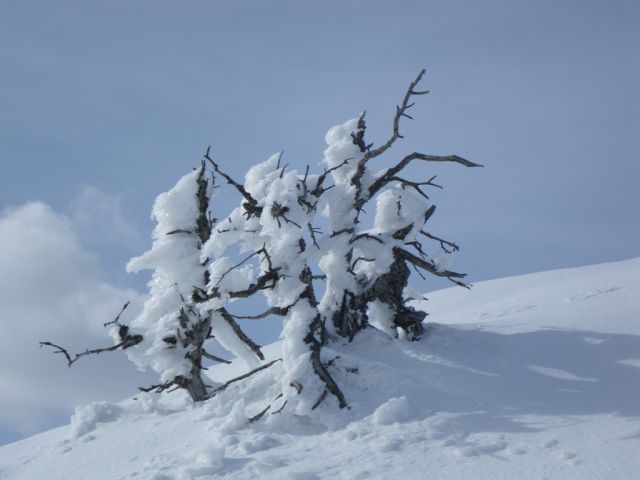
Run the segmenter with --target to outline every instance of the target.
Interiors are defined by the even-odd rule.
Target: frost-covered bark
[[[132,259],[127,266],[128,271],[134,272],[143,269],[152,269],[153,273],[150,283],[150,295],[142,312],[130,325],[143,335],[143,339],[138,348],[128,350],[129,357],[140,367],[151,366],[160,376],[160,380],[166,384],[173,384],[186,389],[194,400],[201,400],[207,397],[206,387],[201,375],[202,365],[203,345],[209,334],[211,317],[200,313],[196,306],[201,299],[205,284],[205,269],[200,260],[200,249],[210,234],[210,223],[207,217],[210,197],[213,190],[211,182],[207,177],[204,162],[199,170],[195,170],[182,177],[172,189],[158,196],[154,204],[152,218],[158,222],[152,236],[154,240],[151,249],[141,256]]]
[[[408,286],[411,266],[449,279],[460,285],[465,285],[460,281],[465,275],[450,271],[428,256],[418,238],[421,234],[430,239],[438,240],[447,254],[451,253],[444,245],[455,245],[425,232],[422,228],[435,210],[424,190],[428,187],[443,188],[433,182],[435,176],[425,181],[409,180],[400,176],[404,168],[414,161],[451,162],[470,167],[481,166],[455,155],[437,156],[413,152],[392,166],[378,171],[371,171],[367,162],[386,153],[401,136],[399,130],[401,117],[412,118],[405,112],[413,106],[412,97],[428,93],[415,90],[424,73],[424,69],[409,87],[394,117],[391,137],[377,149],[366,143],[364,114],[330,130],[325,139],[327,144],[324,161],[329,167],[337,167],[331,173],[336,186],[328,194],[327,214],[331,227],[331,240],[319,264],[327,275],[327,288],[319,307],[338,335],[350,338],[371,324],[388,333],[418,339],[423,332],[422,322],[427,313],[417,311],[406,304],[405,291]],[[362,230],[360,215],[367,203],[376,197],[374,228]]]
[[[325,213],[329,220],[329,236],[324,245],[326,250],[320,261],[320,268],[325,272],[327,279],[326,289],[320,304],[320,310],[332,331],[344,337],[351,337],[367,325],[365,292],[367,288],[365,278],[357,274],[355,269],[358,262],[358,244],[369,240],[356,234],[359,212],[355,207],[359,192],[357,186],[350,181],[357,172],[357,166],[364,153],[354,140],[358,130],[358,121],[353,119],[341,125],[331,128],[324,138],[328,146],[324,153],[323,161],[330,170],[335,187],[327,192]],[[367,176],[363,181],[370,180]]]
[[[217,308],[225,299],[243,298],[262,291],[268,305],[267,312],[283,315],[283,363],[285,373],[282,380],[284,400],[301,415],[310,411],[326,391],[334,394],[341,408],[347,405],[344,397],[320,359],[320,351],[326,340],[323,321],[317,307],[310,264],[316,261],[321,249],[316,241],[312,223],[327,175],[301,175],[280,165],[280,155],[275,155],[248,171],[243,185],[229,179],[229,183],[243,195],[243,204],[222,221],[212,235],[204,250],[205,256],[214,251],[221,255],[229,247],[239,242],[243,251],[251,253],[242,261],[230,268],[210,268],[209,296],[213,298],[202,306]],[[251,261],[256,269],[253,283],[249,274],[245,282],[221,290],[221,281],[233,274],[237,276],[253,269]],[[219,169],[213,161],[214,168]]]
[[[152,217],[158,222],[153,235],[154,241],[151,250],[129,262],[128,271],[150,269],[154,271],[150,285],[150,296],[141,315],[131,325],[145,337],[138,349],[129,351],[129,357],[141,367],[151,366],[160,376],[161,384],[156,386],[160,390],[173,385],[186,389],[195,401],[207,399],[209,395],[202,373],[204,359],[230,363],[205,351],[205,343],[214,338],[225,348],[254,368],[259,365],[258,359],[264,359],[260,347],[250,340],[225,308],[234,293],[250,284],[252,277],[251,269],[235,268],[227,257],[214,258],[213,252],[203,253],[203,246],[210,240],[213,224],[210,218],[209,205],[213,191],[213,178],[208,178],[204,160],[200,168],[186,175],[169,191],[160,195],[154,205]]]

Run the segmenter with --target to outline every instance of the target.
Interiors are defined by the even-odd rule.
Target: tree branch
[[[349,157],[339,164],[335,166],[325,170],[318,178],[315,188],[310,193],[316,197],[320,197],[322,193],[332,187],[325,188],[321,187],[329,174],[347,164],[351,160],[353,160],[353,157]]]
[[[394,144],[397,139],[403,138],[399,131],[400,118],[403,116],[410,118],[405,112],[415,104],[409,102],[412,95],[422,95],[428,93],[428,91],[419,92],[414,90],[426,72],[426,70],[422,69],[414,81],[410,85],[406,91],[402,101],[401,106],[396,106],[396,113],[393,120],[392,131],[392,136],[388,139],[386,143],[375,149],[368,151],[360,161],[364,165],[369,160],[382,154]]]
[[[236,335],[242,342],[246,344],[249,349],[253,351],[260,360],[264,360],[264,356],[261,351],[260,346],[254,343],[242,330],[225,308],[222,308],[218,310],[223,318],[229,325],[233,330]]]
[[[259,314],[246,316],[241,316],[228,313],[235,319],[248,320],[255,320],[265,318],[271,315],[286,316],[289,310],[295,303],[286,307],[279,307],[275,306],[270,308],[264,312]]]
[[[132,346],[142,341],[142,337],[140,335],[140,341],[133,343],[128,339],[126,339],[117,344],[110,347],[100,348],[90,350],[88,349],[83,352],[75,354],[73,358],[65,348],[47,341],[43,341],[39,342],[40,346],[49,346],[58,349],[53,353],[62,353],[66,358],[69,367],[84,355],[98,354],[104,352],[114,351],[120,348],[128,348],[128,346]]]
[[[456,279],[466,277],[466,274],[454,272],[446,270],[441,271],[437,269],[435,265],[401,248],[395,247],[394,252],[402,259],[436,276],[443,277],[460,286],[470,289],[470,286]]]
[[[379,177],[375,180],[369,188],[366,200],[372,197],[383,187],[391,181],[397,180],[396,175],[414,160],[418,160],[434,162],[450,162],[457,163],[466,167],[482,167],[482,165],[474,163],[456,155],[442,156],[430,155],[414,152],[404,157],[398,164],[388,169]]]
[[[433,235],[423,230],[420,230],[420,233],[428,238],[439,242],[442,249],[443,250],[448,253],[451,253],[455,251],[459,251],[459,246],[453,242],[448,241],[439,237]],[[448,250],[445,246],[450,246],[451,250]]]
[[[271,407],[271,405],[270,404],[257,414],[253,416],[249,419],[249,423],[253,423],[258,421],[258,420],[264,416]]]
[[[220,169],[218,164],[210,157],[211,146],[209,146],[204,156],[204,157],[213,167],[216,172],[220,175],[243,196],[246,202],[244,206],[248,216],[259,216],[262,210],[262,207],[258,206],[258,202],[251,196],[244,186],[236,181]]]
[[[266,369],[270,367],[277,362],[283,359],[279,358],[260,366],[244,374],[234,378],[221,385],[216,388],[210,393],[209,398],[213,397],[216,394],[225,390],[232,384],[239,381],[249,377],[256,373]]]
[[[403,138],[399,131],[399,126],[401,117],[412,118],[405,112],[415,104],[409,102],[412,95],[420,95],[428,93],[427,91],[423,92],[416,91],[415,88],[421,80],[427,70],[422,69],[419,73],[415,80],[411,83],[406,91],[400,106],[396,106],[396,113],[393,120],[391,137],[382,145],[374,150],[370,150],[370,145],[366,146],[364,140],[365,123],[364,118],[366,112],[362,114],[358,122],[358,134],[352,134],[355,144],[359,146],[361,151],[365,152],[363,156],[359,161],[351,182],[357,188],[357,198],[361,197],[361,179],[365,172],[367,162],[371,159],[381,155],[393,145],[397,139]],[[359,210],[366,201],[357,207]]]
[[[278,275],[276,270],[271,270],[264,273],[264,274],[257,278],[256,282],[252,284],[245,290],[228,292],[230,298],[246,298],[262,290],[273,288],[278,279]],[[216,296],[216,291],[211,294]]]
[[[87,349],[83,352],[76,354],[72,357],[68,350],[58,345],[48,341],[43,341],[39,342],[39,347],[49,346],[55,349],[54,353],[62,353],[65,357],[69,367],[83,356],[107,352],[114,351],[120,348],[126,349],[139,344],[143,340],[143,336],[138,334],[133,335],[129,334],[129,327],[119,323],[119,319],[130,303],[128,300],[123,306],[114,320],[103,324],[104,327],[114,324],[119,326],[118,331],[120,342],[112,346],[108,347],[93,349]]]
[[[220,363],[230,364],[233,363],[229,360],[224,359],[220,357],[210,354],[203,349],[201,349],[201,353],[204,357],[209,359]]]
[[[138,387],[138,390],[149,393],[147,392],[155,391],[155,393],[160,393],[168,389],[173,386],[175,386],[175,389],[180,388],[175,379],[164,383],[152,385],[148,387]]]
[[[127,301],[123,306],[120,311],[115,318],[115,319],[109,322],[103,323],[103,327],[109,326],[107,325],[115,324],[119,325],[119,320],[122,314],[127,308],[130,304],[130,301]]]

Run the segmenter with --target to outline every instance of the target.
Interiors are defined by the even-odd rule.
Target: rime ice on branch
[[[427,193],[429,188],[443,188],[434,182],[435,176],[418,181],[404,177],[404,169],[413,162],[447,162],[469,167],[481,166],[456,155],[440,156],[414,152],[374,171],[370,164],[379,163],[401,137],[401,119],[408,118],[414,97],[428,93],[417,89],[424,73],[424,69],[408,88],[393,118],[391,136],[379,147],[367,143],[365,114],[330,129],[325,138],[324,170],[321,174],[301,173],[282,163],[282,154],[277,154],[249,169],[242,184],[226,173],[208,148],[200,168],[182,177],[173,189],[157,197],[152,215],[157,222],[150,251],[130,261],[128,270],[153,269],[149,298],[142,313],[130,324],[136,335],[116,338],[119,344],[80,355],[123,348],[140,367],[151,366],[160,376],[161,383],[148,388],[161,391],[171,387],[186,389],[194,400],[204,400],[225,390],[228,384],[268,368],[259,347],[241,330],[241,322],[276,315],[283,316],[283,371],[280,394],[272,411],[282,412],[285,407],[299,415],[309,414],[330,397],[342,409],[349,404],[334,377],[332,362],[323,357],[323,348],[333,341],[352,338],[365,328],[376,328],[395,338],[420,339],[426,314],[409,306],[413,291],[409,285],[412,268],[421,276],[424,271],[465,287],[464,275],[447,269],[457,245],[429,232],[425,225],[436,210]],[[229,362],[208,353],[204,347],[214,339],[245,362],[252,371],[216,388],[204,384],[202,359]],[[241,204],[215,225],[209,212],[215,174],[241,196]],[[242,300],[261,293],[267,304],[263,313],[251,315],[242,314]],[[313,224],[318,211],[328,217],[328,232],[322,233]],[[375,213],[372,228],[363,228],[361,216],[366,206]],[[429,256],[423,241],[435,242],[442,252],[435,259]],[[322,298],[318,302],[315,287],[320,280],[326,282]],[[271,404],[250,421],[257,421],[271,408]],[[62,353],[71,358],[64,348],[44,341]]]
[[[425,190],[429,187],[443,188],[433,182],[436,176],[417,182],[401,177],[403,169],[416,160],[431,162],[452,162],[468,167],[482,166],[455,155],[439,156],[415,152],[406,156],[392,166],[378,171],[371,171],[369,162],[387,152],[397,140],[403,138],[400,132],[401,117],[412,118],[406,112],[415,105],[411,101],[414,96],[429,93],[415,89],[425,73],[423,69],[407,90],[393,120],[391,137],[377,149],[365,141],[365,114],[330,130],[325,139],[328,147],[325,151],[324,163],[330,167],[345,164],[331,173],[335,186],[327,195],[327,212],[331,228],[329,245],[319,264],[327,276],[327,287],[319,307],[330,328],[340,336],[351,338],[370,323],[389,333],[418,339],[423,332],[422,320],[427,315],[408,306],[405,292],[410,274],[410,266],[448,279],[461,286],[466,286],[461,280],[466,275],[442,269],[424,250],[419,235],[440,241],[441,247],[446,250],[445,245],[456,246],[424,231],[423,227],[435,210]],[[360,230],[360,215],[364,206],[376,196],[375,224],[372,230]]]
[[[202,400],[207,397],[206,386],[202,377],[202,358],[205,351],[203,346],[211,332],[211,316],[201,314],[196,307],[204,294],[205,268],[200,261],[200,248],[210,235],[211,227],[208,217],[209,203],[213,188],[212,180],[207,178],[204,161],[199,169],[184,175],[171,190],[158,196],[154,204],[152,217],[157,223],[153,235],[153,244],[150,250],[141,256],[131,260],[127,266],[128,271],[133,272],[143,269],[154,270],[150,284],[150,296],[144,306],[143,312],[132,322],[132,327],[143,335],[144,339],[137,349],[128,352],[130,358],[140,367],[151,366],[160,376],[161,384],[159,388],[175,385],[186,389],[194,400]]]

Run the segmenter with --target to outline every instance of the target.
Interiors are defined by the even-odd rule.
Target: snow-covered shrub
[[[401,117],[407,117],[414,97],[428,92],[415,90],[425,71],[421,72],[409,87],[395,113],[390,139],[376,148],[366,142],[364,114],[328,130],[322,172],[298,171],[282,164],[280,153],[248,169],[242,184],[226,174],[207,149],[199,168],[183,176],[173,188],[157,197],[151,216],[157,221],[151,250],[129,262],[128,270],[151,269],[150,296],[142,312],[121,335],[124,326],[116,320],[117,347],[126,348],[130,358],[141,367],[151,367],[159,374],[161,383],[148,388],[158,391],[173,387],[186,389],[194,400],[204,400],[225,390],[230,382],[220,385],[206,385],[201,375],[206,361],[227,362],[206,351],[210,342],[216,341],[253,369],[242,377],[267,368],[261,350],[239,327],[242,320],[278,315],[283,317],[282,373],[277,411],[286,408],[301,416],[309,413],[328,398],[333,398],[341,409],[349,404],[332,375],[333,360],[323,357],[323,347],[336,340],[351,339],[365,328],[376,328],[395,338],[418,340],[423,333],[424,312],[416,310],[407,304],[416,294],[409,284],[411,268],[443,277],[461,286],[464,275],[447,269],[457,245],[429,233],[424,226],[436,209],[425,192],[429,188],[441,188],[433,179],[414,181],[403,176],[404,169],[413,162],[450,162],[469,167],[480,166],[455,155],[439,156],[413,152],[377,171],[370,168],[370,160],[384,156],[401,136],[399,129]],[[242,197],[239,205],[223,218],[212,203],[214,178],[221,178]],[[260,294],[266,304],[264,313],[252,316],[242,315],[242,300]],[[401,418],[408,406],[400,399],[379,412],[380,422]],[[420,240],[436,241],[443,252],[434,259],[428,255]],[[372,212],[371,222],[365,221],[365,206]],[[322,234],[317,226],[324,221],[328,230]],[[321,299],[317,294],[319,282],[324,282]],[[251,419],[257,421],[272,405]],[[326,220],[315,219],[319,212]]]

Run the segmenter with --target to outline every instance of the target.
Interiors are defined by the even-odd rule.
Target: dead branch
[[[221,176],[242,195],[246,202],[244,205],[245,210],[249,218],[252,216],[260,216],[262,209],[258,204],[258,203],[249,193],[242,184],[239,183],[221,170],[219,166],[210,156],[211,145],[209,146],[204,156],[204,157],[213,167],[216,172]]]
[[[321,347],[326,343],[325,327],[319,311],[310,324],[308,332],[303,341],[309,346],[311,353],[310,358],[314,372],[323,382],[327,390],[335,396],[341,409],[349,406],[343,393],[322,362],[320,356]],[[313,276],[310,268],[308,266],[300,273],[300,280],[306,284],[306,288],[300,295],[299,299],[306,299],[312,308],[317,308],[318,304],[316,299],[312,281]]]
[[[398,181],[403,189],[409,187],[413,188],[416,192],[426,199],[429,199],[428,195],[423,191],[421,187],[428,186],[434,187],[438,188],[443,189],[443,187],[439,185],[432,182],[436,177],[436,176],[431,177],[428,181],[422,182],[416,182],[412,181],[400,177],[394,176],[389,181]]]
[[[456,155],[442,156],[428,155],[416,152],[406,156],[396,165],[388,169],[372,183],[368,190],[368,195],[362,204],[366,203],[366,201],[374,196],[379,190],[390,182],[396,180],[407,183],[410,183],[405,180],[398,179],[397,174],[414,160],[418,160],[434,162],[450,162],[457,163],[466,167],[482,167],[482,165],[474,163]]]
[[[221,392],[225,390],[232,384],[239,381],[249,377],[256,373],[266,369],[270,367],[277,362],[283,359],[279,358],[268,363],[254,369],[244,374],[234,378],[217,387],[210,393],[209,398],[213,397],[216,394]]]
[[[227,274],[228,275],[233,270],[238,268],[255,256],[259,255],[261,253],[267,251],[263,248],[252,253],[246,257],[241,261],[237,264],[230,267],[224,272],[221,275],[217,280],[215,287],[219,286]]]
[[[271,207],[270,213],[273,218],[277,221],[279,228],[281,225],[279,218],[281,218],[286,222],[294,225],[299,228],[303,228],[299,224],[292,220],[288,218],[285,214],[289,211],[289,207],[280,205],[278,202],[274,202]]]
[[[261,351],[260,346],[256,344],[244,333],[240,327],[235,321],[233,317],[229,314],[225,308],[222,308],[218,310],[222,317],[229,325],[233,329],[236,336],[252,350],[259,359],[264,360],[264,356]]]
[[[249,419],[249,423],[253,423],[257,421],[264,416],[271,407],[271,405],[270,404],[261,411],[260,412]]]
[[[359,240],[373,240],[378,242],[379,243],[383,244],[384,242],[382,239],[376,236],[366,233],[362,233],[353,237],[348,243],[352,244]]]
[[[423,91],[421,92],[414,90],[419,83],[426,72],[423,68],[419,73],[415,80],[411,83],[404,96],[401,105],[396,107],[396,113],[393,120],[392,135],[387,142],[376,149],[368,151],[361,161],[365,163],[370,159],[379,156],[392,146],[398,138],[403,138],[399,131],[400,121],[401,117],[411,118],[405,112],[415,104],[409,102],[412,95],[422,95],[428,93],[428,91]]]
[[[424,219],[423,222],[425,223],[429,222],[428,221],[434,213],[436,209],[436,207],[435,205],[431,205],[424,215]]]
[[[341,229],[337,231],[332,232],[330,235],[331,238],[337,237],[337,236],[345,234],[352,234],[355,232],[355,228],[351,227],[353,228],[347,228]]]
[[[195,233],[191,230],[181,229],[176,229],[166,233],[166,235],[172,235],[181,233],[186,234],[191,234]]]
[[[160,393],[172,387],[176,387],[174,389],[180,388],[175,379],[164,383],[152,385],[148,387],[138,387],[138,390],[145,392],[149,392],[153,391],[156,393]]]
[[[282,405],[281,405],[279,409],[276,410],[271,413],[273,415],[281,413],[283,409],[284,409],[287,404],[287,400],[285,400]]]
[[[355,172],[351,182],[357,189],[357,193],[356,198],[360,198],[362,194],[361,189],[361,180],[366,170],[366,164],[371,159],[381,155],[393,145],[397,139],[403,138],[399,131],[400,119],[404,117],[411,119],[405,112],[415,104],[409,103],[412,95],[420,95],[428,93],[428,91],[416,91],[415,88],[421,80],[426,71],[422,68],[415,80],[411,83],[406,91],[400,106],[396,106],[396,112],[393,120],[391,137],[381,146],[373,150],[370,149],[371,145],[366,146],[364,140],[364,132],[366,128],[364,117],[366,112],[363,113],[358,122],[358,132],[353,135],[354,144],[358,145],[360,149],[364,154],[359,161]],[[358,210],[363,206],[366,201],[358,206]]]
[[[333,187],[324,188],[323,185],[324,182],[328,176],[330,174],[334,171],[348,164],[349,160],[353,160],[353,157],[349,157],[339,164],[333,167],[324,170],[323,174],[319,176],[314,189],[310,193],[316,197],[320,197],[324,192],[328,190]]]
[[[254,256],[261,253],[264,255],[264,260],[267,262],[268,270],[258,277],[254,283],[250,284],[246,290],[226,292],[230,298],[246,298],[260,291],[274,287],[279,277],[278,273],[279,269],[274,269],[270,256],[264,244],[263,247],[247,257],[238,264],[230,268],[222,274],[217,283],[211,290],[208,295],[211,297],[218,297],[220,293],[217,287],[225,275],[226,275],[235,268],[237,268]]]
[[[104,327],[114,324],[119,326],[118,333],[120,342],[112,346],[94,349],[87,349],[83,352],[78,353],[73,356],[64,348],[58,345],[48,341],[43,341],[39,342],[39,347],[49,346],[55,349],[54,353],[62,353],[66,359],[69,367],[83,356],[96,354],[113,351],[121,348],[126,349],[139,344],[143,340],[143,336],[138,334],[130,335],[128,326],[119,323],[120,317],[130,304],[128,300],[123,306],[113,321],[103,323]]]
[[[453,242],[449,241],[433,235],[423,230],[420,230],[420,233],[428,238],[439,242],[442,249],[443,250],[448,253],[452,253],[455,251],[459,251],[459,246]],[[450,247],[452,249],[450,250],[447,249],[446,246]]]
[[[311,223],[307,223],[309,233],[314,245],[317,249],[321,249],[317,241],[316,237],[316,233],[321,234],[321,230],[317,228],[312,226]]]
[[[255,315],[243,316],[236,315],[230,314],[234,319],[249,320],[255,320],[265,318],[271,315],[286,316],[289,310],[295,303],[286,307],[279,307],[275,306],[270,308],[264,312]]]
[[[201,349],[201,355],[206,358],[220,363],[230,364],[233,362],[214,355],[210,354],[203,349]]]
[[[114,351],[120,348],[125,349],[131,346],[136,345],[142,341],[142,336],[138,335],[132,337],[127,337],[119,343],[110,347],[100,348],[90,350],[88,349],[83,352],[75,354],[73,358],[65,348],[47,341],[43,341],[39,342],[40,346],[49,346],[58,349],[53,352],[55,353],[62,353],[66,359],[69,367],[83,356],[87,355],[98,354],[100,353]]]
[[[356,266],[359,261],[372,262],[376,261],[375,260],[375,258],[369,258],[361,256],[355,259],[351,265],[351,267],[350,267],[352,271],[354,270]]]
[[[255,280],[257,282],[250,284],[248,288],[244,290],[228,292],[229,298],[246,298],[262,290],[273,288],[278,279],[278,275],[277,270],[269,270]],[[216,296],[217,292],[212,292],[212,296]]]
[[[399,257],[415,266],[424,270],[436,276],[443,277],[458,285],[470,290],[470,286],[456,279],[466,277],[466,274],[445,270],[442,271],[438,270],[434,264],[423,259],[401,248],[395,247],[394,251]]]
[[[115,324],[119,325],[119,320],[123,312],[127,309],[130,304],[130,301],[127,301],[123,306],[120,311],[115,318],[115,319],[109,322],[103,323],[103,327],[109,326],[107,325]]]
[[[316,409],[326,398],[328,394],[328,390],[325,389],[318,399],[314,404],[311,409],[312,411]]]
[[[405,245],[408,245],[413,247],[418,253],[423,260],[428,261],[429,259],[428,255],[426,254],[422,248],[422,245],[420,241],[414,240],[415,241],[406,242]]]
[[[196,195],[199,213],[196,223],[196,229],[194,233],[197,234],[200,241],[200,246],[204,245],[210,237],[213,222],[210,218],[209,213],[209,181],[206,177],[206,165],[203,159],[197,180],[198,189]],[[214,184],[215,178],[212,173],[211,183]]]
[[[348,404],[342,392],[322,363],[320,359],[320,347],[314,348],[312,345],[311,352],[312,352],[311,356],[312,366],[317,376],[325,383],[326,389],[334,395],[338,401],[340,409],[348,407]]]

